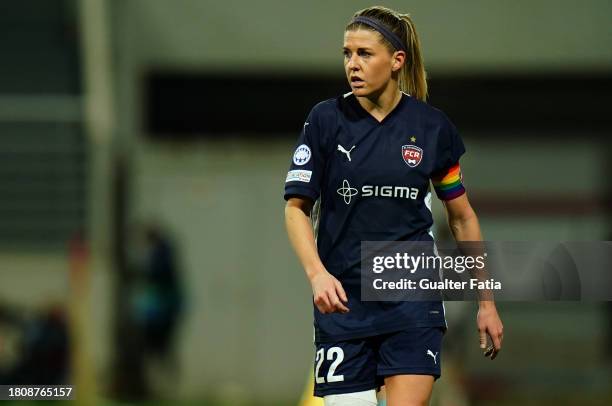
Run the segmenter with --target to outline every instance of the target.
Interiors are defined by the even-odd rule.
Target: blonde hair
[[[420,42],[416,30],[415,26],[409,14],[400,14],[388,8],[380,6],[374,6],[358,11],[352,18],[360,16],[372,18],[378,21],[394,33],[405,45],[407,54],[405,62],[400,71],[399,84],[400,90],[409,94],[422,101],[426,101],[428,93],[427,78],[420,46]],[[347,25],[345,31],[361,29],[365,29],[377,32],[374,28],[359,22],[352,22]],[[398,50],[382,35],[380,35],[382,41],[392,53]]]

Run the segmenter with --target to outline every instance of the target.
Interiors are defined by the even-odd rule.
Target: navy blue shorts
[[[384,377],[402,374],[431,375],[437,380],[440,376],[441,347],[444,329],[440,327],[425,327],[411,329],[377,336],[334,342],[315,343],[316,351],[314,366],[315,387],[314,395],[321,397],[328,395],[357,392],[378,388],[384,384]]]

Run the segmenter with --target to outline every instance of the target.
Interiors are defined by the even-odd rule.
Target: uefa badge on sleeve
[[[311,157],[311,151],[309,147],[305,144],[301,144],[301,145],[297,147],[294,153],[293,157],[293,161],[295,165],[302,166],[309,162],[309,161]]]
[[[413,168],[417,166],[421,162],[423,154],[423,150],[417,146],[411,145],[402,145],[402,156],[405,163],[409,166]]]

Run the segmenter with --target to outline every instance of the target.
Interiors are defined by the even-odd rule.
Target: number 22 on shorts
[[[326,361],[333,361],[329,368],[326,378],[327,378],[327,383],[341,382],[344,381],[344,375],[335,375],[336,369],[344,359],[344,353],[341,347],[330,347],[327,351],[326,356],[327,354]],[[315,380],[317,384],[325,383],[326,381],[324,377],[319,376],[319,371],[321,367],[325,357],[325,350],[326,349],[322,348],[317,351],[315,360],[316,364],[315,373]]]

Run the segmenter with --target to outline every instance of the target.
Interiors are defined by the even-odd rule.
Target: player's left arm
[[[459,196],[450,200],[442,200],[446,210],[448,221],[451,231],[456,241],[482,241],[482,234],[477,216],[470,204],[466,194],[464,193]],[[477,324],[480,342],[480,347],[485,352],[485,356],[490,356],[491,360],[495,358],[501,349],[503,338],[503,326],[495,305],[494,300],[480,300],[477,318]],[[493,348],[487,348],[487,335],[490,337],[493,344]]]

